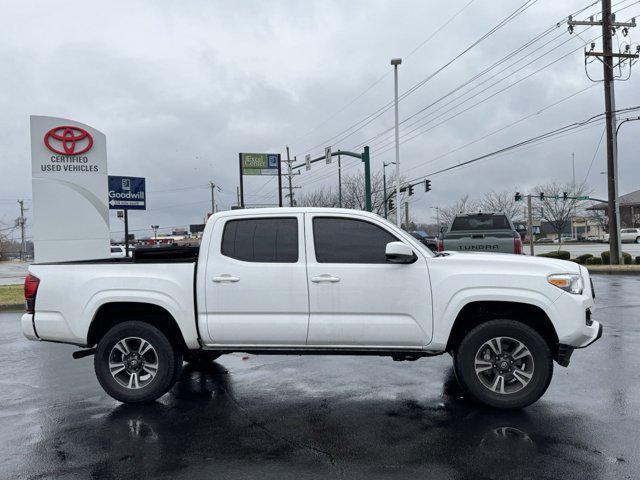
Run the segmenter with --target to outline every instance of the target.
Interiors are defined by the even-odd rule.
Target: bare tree
[[[12,238],[12,236],[17,227],[13,226],[10,226],[4,223],[0,222],[0,260],[4,259],[7,253],[11,251],[15,248],[15,243]]]
[[[366,206],[364,173],[358,173],[353,175],[343,176],[342,183],[342,207],[351,209],[364,210]],[[322,187],[308,193],[303,194],[298,197],[297,205],[302,206],[335,207],[339,206],[339,198],[337,188],[331,187]],[[375,173],[371,175],[371,196],[372,212],[379,214],[384,213],[384,201],[383,178],[381,173]],[[387,194],[391,193],[395,179],[391,177],[387,179]]]
[[[599,232],[608,232],[608,223],[609,221],[606,209],[591,209],[587,208],[585,211],[585,218],[590,221],[596,224],[598,227]]]
[[[331,187],[327,188],[323,187],[306,194],[300,195],[296,201],[296,206],[307,207],[338,207],[339,201],[338,192],[333,190]]]
[[[515,200],[515,196],[513,192],[505,190],[499,192],[493,191],[486,193],[480,202],[480,209],[484,212],[496,212],[505,213],[510,220],[513,220],[523,215],[523,210],[522,203]]]
[[[453,220],[455,216],[461,213],[471,213],[479,211],[480,206],[478,202],[469,198],[469,195],[465,195],[458,200],[453,204],[439,209],[439,212],[441,224],[445,226],[450,224]]]
[[[563,199],[565,191],[568,197],[580,197],[588,195],[589,191],[585,184],[573,185],[570,183],[563,184],[558,182],[553,182],[547,184],[536,186],[533,191],[536,197],[536,203],[539,208],[540,217],[550,225],[556,235],[561,239],[562,234],[571,223],[571,218],[582,211],[586,203],[584,200],[577,200],[574,198]],[[540,194],[544,194],[542,200]]]

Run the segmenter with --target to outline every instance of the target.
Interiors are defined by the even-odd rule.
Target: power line
[[[503,153],[558,135],[592,123],[602,121],[606,114],[601,113],[591,117],[585,121],[572,123],[516,143],[497,150],[445,168],[411,179],[407,183],[423,180],[429,177],[433,176],[490,158],[499,154]],[[615,114],[640,110],[640,106],[636,106],[618,110]]]
[[[539,0],[527,0],[511,13],[479,38],[464,49],[458,54],[444,64],[426,77],[415,84],[402,94],[400,95],[399,100],[401,100],[412,94],[460,58],[492,35],[536,3]],[[298,153],[295,155],[302,155],[306,153],[314,151],[321,147],[331,144],[333,140],[342,136],[336,143],[340,143],[379,117],[393,106],[393,102],[388,102],[377,110],[328,139],[304,151]]]
[[[387,70],[383,75],[378,78],[362,92],[344,106],[307,132],[301,136],[293,140],[294,143],[304,138],[334,118],[356,102],[388,76],[390,75],[391,71]],[[414,54],[454,20],[476,0],[471,0],[466,4],[444,23],[423,41],[404,57],[408,58]]]

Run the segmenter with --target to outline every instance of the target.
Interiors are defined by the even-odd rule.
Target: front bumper
[[[593,321],[595,325],[596,323],[598,327],[598,331],[597,334],[594,338],[584,345],[576,348],[585,348],[596,342],[596,341],[602,337],[603,331],[603,327],[601,323]]]
[[[587,343],[579,347],[575,347],[570,345],[563,344],[559,344],[557,353],[555,357],[556,362],[561,366],[566,367],[569,365],[571,357],[575,348],[585,348],[589,346],[595,342],[600,339],[603,333],[603,326],[597,322],[594,322],[598,325],[598,330],[596,336]]]

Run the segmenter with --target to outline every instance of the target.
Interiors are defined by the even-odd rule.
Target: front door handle
[[[322,275],[311,277],[311,281],[315,283],[336,283],[340,281],[340,278],[333,276],[329,274],[322,274]]]
[[[212,278],[212,281],[218,283],[234,283],[239,281],[241,279],[238,277],[227,274],[221,274],[223,275],[216,276]]]

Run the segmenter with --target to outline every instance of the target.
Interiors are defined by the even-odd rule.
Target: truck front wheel
[[[459,381],[467,393],[480,402],[493,407],[504,409],[516,409],[526,407],[540,398],[546,390],[551,380],[553,371],[553,360],[549,347],[541,335],[528,326],[514,320],[493,320],[475,327],[464,338],[454,354],[454,368]]]
[[[177,365],[181,364],[181,357],[166,336],[158,329],[144,322],[128,321],[116,325],[107,332],[98,343],[94,359],[94,367],[99,383],[110,396],[119,401],[132,404],[152,402],[166,393],[174,384],[179,369]]]

